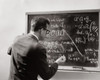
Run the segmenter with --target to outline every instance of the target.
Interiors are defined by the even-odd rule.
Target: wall
[[[25,12],[29,12],[52,11],[61,11],[74,10],[78,10],[95,9],[100,9],[100,0],[0,0],[0,38],[1,36],[0,41],[0,80],[5,80],[7,79],[9,74],[10,61],[10,57],[11,56],[7,55],[7,49],[10,45],[16,36],[21,34],[25,33],[25,29],[26,25],[25,20],[26,19],[25,16]],[[57,72],[53,78],[50,80],[99,80],[100,76],[99,77],[100,73],[85,73],[69,72]]]
[[[10,45],[16,36],[21,34],[25,32],[25,15],[24,11],[23,2],[20,1],[22,0],[0,0],[0,80],[7,80],[9,74],[10,60],[10,56],[7,55],[7,50]]]

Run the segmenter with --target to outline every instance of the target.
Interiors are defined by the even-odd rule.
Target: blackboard
[[[74,66],[91,67],[98,67],[99,55],[99,11],[80,11],[72,12],[60,11],[58,12],[53,12],[35,13],[27,13],[27,33],[29,33],[30,29],[30,28],[32,25],[32,20],[37,18],[42,17],[47,18],[50,22],[50,27],[48,28],[50,31],[50,33],[46,35],[45,40],[42,42],[45,46],[47,50],[47,54],[48,62],[51,64],[59,57],[62,55],[65,55],[66,57],[66,61],[67,62],[59,64],[62,66]]]

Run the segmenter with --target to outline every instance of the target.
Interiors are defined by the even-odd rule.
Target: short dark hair
[[[46,29],[47,26],[45,25],[50,24],[49,20],[45,18],[39,18],[35,20],[35,24],[31,27],[34,27],[34,31],[37,31],[41,29]]]

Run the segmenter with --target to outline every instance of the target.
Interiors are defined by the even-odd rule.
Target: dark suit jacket
[[[59,64],[55,63],[50,66],[48,65],[47,60],[46,53],[46,49],[40,44],[39,43],[37,39],[31,34],[26,34],[28,35],[23,35],[16,38],[13,44],[10,48],[8,52],[8,54],[11,54],[11,64],[10,73],[9,80],[37,80],[38,75],[40,75],[44,80],[48,80],[49,79],[56,73],[58,66],[58,65]]]

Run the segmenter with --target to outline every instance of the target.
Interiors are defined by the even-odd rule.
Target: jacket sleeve
[[[7,54],[10,55],[11,55],[12,49],[11,45],[8,49]]]
[[[51,78],[52,76],[53,78],[53,76],[56,72],[58,68],[58,64],[57,63],[53,63],[53,64],[49,66],[48,62],[47,62],[46,49],[41,47],[40,44],[37,50],[37,54],[38,58],[37,60],[38,72],[41,77],[45,80],[47,80]]]
[[[9,55],[11,55],[13,43],[17,40],[19,36],[17,36],[14,40],[10,47],[8,48],[7,53]]]

